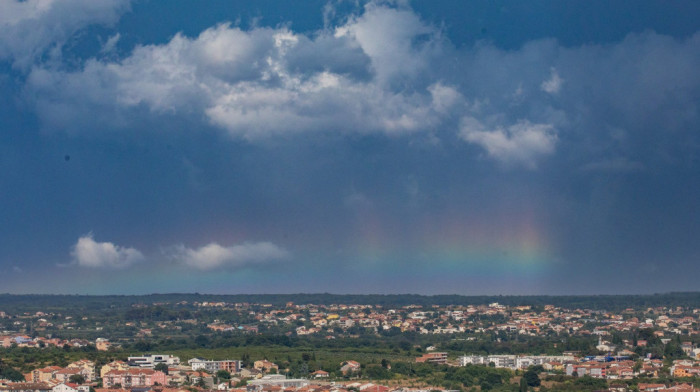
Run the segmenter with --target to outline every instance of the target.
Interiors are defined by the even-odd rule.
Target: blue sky
[[[322,292],[353,293],[563,294],[628,293],[697,290],[700,254],[700,4],[695,1],[531,1],[417,2],[289,1],[62,1],[14,0],[0,3],[0,259],[1,293],[140,293],[165,292],[254,293]]]

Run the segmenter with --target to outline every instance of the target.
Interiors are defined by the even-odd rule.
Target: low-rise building
[[[105,338],[97,338],[95,342],[96,349],[99,351],[108,351],[111,346],[112,346],[111,342],[107,339]]]
[[[316,372],[311,373],[311,376],[316,379],[328,378],[329,377],[329,373],[325,371],[321,370],[314,371]]]
[[[105,374],[113,370],[121,370],[119,371],[127,370],[130,368],[128,364],[126,362],[122,361],[113,361],[111,362],[106,364],[101,367],[100,372],[100,378],[104,378]]]
[[[470,364],[475,365],[486,365],[493,363],[495,367],[501,368],[518,369],[524,369],[536,365],[541,365],[546,368],[548,366],[550,371],[555,365],[553,364],[558,364],[559,368],[563,370],[562,362],[574,360],[574,356],[552,356],[530,355],[491,355],[487,356],[473,355],[466,355],[459,358],[459,362],[460,366],[465,366]]]
[[[432,353],[427,353],[420,357],[416,358],[416,363],[424,363],[424,362],[440,364],[445,364],[447,361],[447,353],[443,352],[430,352]]]
[[[194,358],[187,361],[192,370],[205,370],[211,373],[215,373],[216,371],[223,370],[227,371],[230,373],[238,373],[241,368],[241,361],[237,360],[207,360],[199,358]]]
[[[301,388],[309,385],[309,379],[288,379],[283,375],[267,375],[259,379],[248,381],[247,389],[249,392],[256,391],[261,391],[267,387],[279,387],[283,389],[290,388]]]
[[[350,375],[356,373],[360,371],[361,367],[360,363],[351,360],[341,363],[341,367],[340,370],[343,375]]]
[[[160,363],[163,363],[169,366],[174,365],[179,365],[180,360],[179,358],[171,355],[165,355],[160,354],[156,355],[148,355],[144,356],[128,357],[127,363],[132,367],[151,368]]]
[[[166,374],[160,371],[156,371],[151,369],[130,369],[128,370],[114,370],[106,373],[103,379],[103,385],[108,388],[119,386],[126,388],[130,388],[140,386],[152,386],[156,384],[163,385],[167,385],[167,378]]]
[[[96,377],[95,362],[85,359],[81,359],[72,363],[67,366],[68,369],[80,369],[80,373],[85,379],[85,380],[89,382],[95,379]]]
[[[60,383],[52,388],[52,392],[90,392],[90,386],[86,385],[79,385],[72,383]]]
[[[31,373],[32,378],[30,379],[34,383],[45,383],[50,381],[54,379],[57,372],[62,370],[62,368],[58,366],[48,366],[43,368],[33,370]]]
[[[278,365],[267,360],[260,360],[254,362],[254,368],[266,373],[269,372],[274,369],[276,372],[279,369]]]
[[[0,391],[5,392],[51,392],[51,387],[46,383],[20,383],[8,383],[6,386],[0,387]]]

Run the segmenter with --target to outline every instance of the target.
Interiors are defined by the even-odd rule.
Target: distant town
[[[21,301],[7,302],[7,310],[0,310],[0,390],[14,392],[150,392],[200,391],[209,390],[244,392],[389,392],[477,390],[511,391],[697,391],[700,386],[700,307],[686,306],[621,307],[616,303],[611,310],[550,304],[515,305],[496,302],[451,305],[422,303],[392,304],[301,303],[293,301],[268,303],[213,301],[127,301],[95,297],[95,304],[82,299],[73,308],[48,300],[44,309],[24,306]]]

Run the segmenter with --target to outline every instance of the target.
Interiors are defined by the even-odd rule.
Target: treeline
[[[481,391],[500,390],[511,390],[513,386],[508,384],[514,373],[507,369],[473,365],[469,365],[465,367],[458,367],[420,363],[397,362],[388,369],[381,372],[376,369],[383,369],[381,365],[368,366],[363,369],[363,375],[378,379],[386,379],[406,377],[413,379],[418,379],[430,385],[442,387],[446,389],[457,390],[478,386]],[[381,377],[372,377],[375,373]]]
[[[287,303],[328,305],[333,304],[368,304],[389,307],[397,307],[415,304],[424,306],[437,305],[481,305],[495,302],[510,306],[528,305],[539,307],[546,305],[553,305],[568,308],[581,308],[616,311],[628,308],[667,307],[695,307],[700,301],[700,292],[679,292],[649,295],[606,295],[584,296],[482,296],[440,295],[427,296],[412,294],[398,294],[386,295],[372,294],[366,295],[324,294],[240,294],[232,295],[194,294],[160,294],[125,296],[45,295],[22,295],[0,294],[0,309],[9,312],[58,311],[68,309],[84,311],[106,311],[104,309],[130,307],[135,304],[195,302],[262,303],[283,306]]]
[[[238,347],[267,347],[274,346],[292,348],[327,349],[366,348],[372,348],[376,350],[391,350],[396,353],[404,353],[408,355],[417,355],[422,353],[422,347],[430,345],[438,345],[451,341],[449,336],[423,335],[413,332],[393,336],[387,335],[376,336],[372,335],[367,335],[355,338],[345,338],[341,337],[330,339],[313,336],[300,336],[264,333],[260,334],[243,334],[217,333],[213,335],[200,335],[175,339],[166,338],[160,339],[139,340],[132,343],[123,343],[123,349],[141,352],[152,351],[167,351],[198,348],[212,349]]]
[[[4,362],[0,358],[0,379],[4,379],[12,381],[23,381],[24,379],[23,374]]]

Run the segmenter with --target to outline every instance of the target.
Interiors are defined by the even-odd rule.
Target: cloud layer
[[[255,243],[247,243],[225,247],[215,243],[211,243],[196,249],[188,248],[182,245],[175,247],[169,252],[171,259],[180,264],[190,267],[202,270],[210,270],[219,268],[236,269],[248,266],[286,259],[290,256],[289,252],[270,242],[259,242]]]
[[[700,66],[700,33],[680,42],[654,33],[631,34],[622,42],[604,46],[561,47],[555,40],[535,40],[515,51],[505,51],[483,42],[470,49],[457,49],[442,36],[440,29],[424,22],[411,9],[368,3],[361,14],[348,16],[342,24],[305,35],[283,28],[258,27],[245,30],[225,23],[209,28],[192,38],[178,34],[165,44],[136,46],[128,56],[116,61],[90,57],[77,72],[39,65],[28,74],[26,94],[47,128],[81,132],[99,126],[109,129],[134,128],[146,117],[183,118],[225,130],[231,137],[259,141],[282,135],[292,135],[305,132],[346,133],[378,133],[400,135],[423,133],[461,140],[478,147],[504,167],[536,168],[539,162],[563,148],[576,148],[581,166],[607,160],[639,160],[624,143],[677,133],[667,147],[672,149],[680,138],[688,145],[688,126],[698,121],[697,93],[700,88],[700,78],[695,70]],[[621,132],[630,135],[628,141],[617,137]],[[605,151],[591,146],[609,146]]]
[[[71,253],[74,263],[80,267],[93,268],[106,268],[119,269],[128,267],[136,263],[144,260],[143,254],[138,250],[134,248],[119,246],[109,242],[95,242],[92,233],[79,238]]]
[[[51,58],[60,57],[62,47],[70,37],[83,28],[93,24],[114,24],[122,14],[129,9],[130,0],[105,0],[101,1],[81,0],[32,0],[20,1],[10,0],[0,2],[0,60],[9,59],[16,68],[26,68],[30,66],[36,61],[47,55]]]
[[[487,152],[490,157],[507,165],[516,165],[521,164],[532,169],[536,168],[537,159],[541,156],[553,153],[555,148],[557,137],[553,127],[547,124],[532,124],[527,121],[520,121],[504,129],[500,127],[493,130],[488,130],[476,119],[469,117],[462,118],[460,137],[469,142],[480,146]]]
[[[180,287],[227,291],[231,286],[294,291],[325,281],[329,290],[384,287],[388,290],[444,290],[452,278],[451,290],[515,290],[504,276],[523,272],[509,267],[517,264],[541,274],[556,271],[555,287],[575,276],[581,290],[596,291],[625,271],[633,271],[626,288],[638,287],[646,279],[635,266],[648,264],[666,272],[656,287],[694,288],[690,280],[676,287],[673,272],[697,259],[700,137],[700,24],[688,16],[698,7],[687,1],[671,8],[650,0],[629,13],[625,4],[615,6],[618,23],[610,24],[611,7],[562,7],[550,0],[536,7],[503,7],[483,1],[449,6],[398,1],[330,2],[323,12],[312,5],[268,7],[259,15],[260,4],[180,4],[175,8],[156,2],[133,2],[113,0],[15,1],[0,1],[0,177],[3,217],[0,227],[0,265],[21,267],[26,280],[12,282],[20,291],[92,277],[97,291],[109,285],[128,291],[125,283],[171,291]],[[514,276],[526,290],[547,290],[548,283]],[[50,269],[46,260],[66,260],[71,249],[74,268]],[[118,242],[98,242],[91,235],[75,240],[89,230],[114,235]],[[609,280],[580,267],[606,264]],[[160,248],[177,243],[207,246]],[[576,25],[580,14],[589,22]]]
[[[184,266],[200,270],[209,270],[221,268],[236,269],[252,265],[257,265],[289,258],[291,254],[286,250],[270,242],[244,243],[225,247],[213,242],[195,249],[179,245],[165,249],[164,254],[167,259]],[[136,248],[120,246],[110,242],[95,242],[92,232],[79,238],[77,242],[72,248],[71,255],[73,260],[72,264],[82,267],[98,269],[123,269],[148,259]],[[154,261],[161,257],[155,257]]]
[[[130,56],[117,63],[90,59],[78,73],[45,69],[34,69],[28,80],[45,123],[68,129],[83,125],[86,114],[96,109],[114,125],[122,120],[122,111],[144,107],[156,114],[200,114],[210,123],[226,130],[233,136],[255,139],[276,134],[310,131],[337,131],[402,133],[430,129],[438,124],[447,102],[436,102],[431,89],[437,89],[438,81],[409,92],[404,85],[412,83],[426,67],[439,39],[436,32],[425,25],[411,11],[369,6],[367,12],[335,30],[322,31],[315,38],[297,34],[285,28],[256,28],[246,31],[226,23],[207,29],[194,39],[178,34],[165,45],[137,46]],[[415,44],[414,39],[423,34],[428,34],[425,42]],[[380,33],[385,37],[380,45],[373,37]],[[451,89],[446,86],[440,86],[440,93]],[[377,26],[386,26],[375,32]]]

